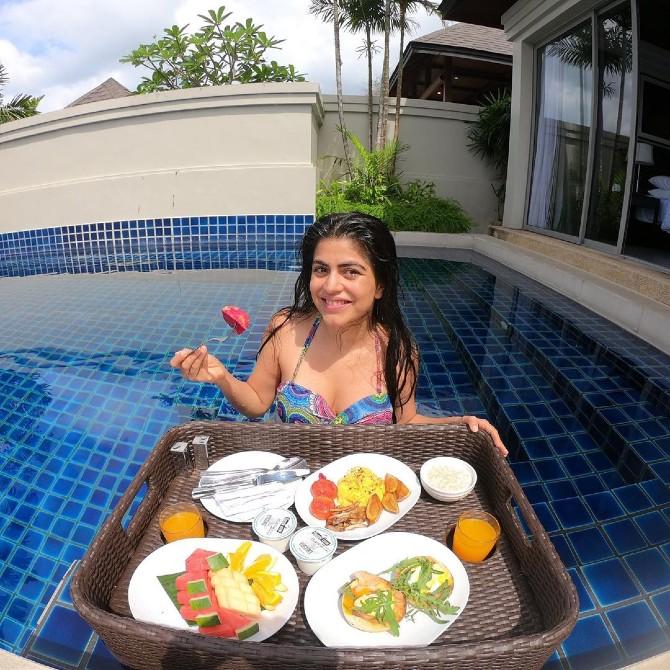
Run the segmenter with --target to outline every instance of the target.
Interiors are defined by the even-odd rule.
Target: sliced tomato
[[[318,478],[312,485],[310,489],[312,496],[322,496],[334,499],[337,497],[337,487],[335,483],[328,479],[321,473],[320,473]]]
[[[309,506],[310,513],[317,519],[326,520],[334,507],[335,507],[334,500],[326,496],[315,496]]]

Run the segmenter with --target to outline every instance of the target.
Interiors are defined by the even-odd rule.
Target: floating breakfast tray
[[[539,668],[571,631],[577,618],[578,602],[574,586],[506,461],[499,456],[485,433],[471,433],[464,427],[441,425],[391,426],[317,426],[207,422],[192,422],[172,428],[162,438],[94,540],[75,574],[72,587],[73,604],[122,664],[136,669],[293,668],[442,668],[446,667],[500,669]],[[475,492],[455,503],[440,503],[423,492],[417,504],[391,530],[419,533],[443,542],[462,510],[474,507],[492,512],[501,522],[502,534],[495,553],[482,564],[465,564],[470,582],[470,598],[462,615],[431,646],[357,649],[324,648],[305,622],[302,600],[308,577],[300,573],[300,597],[298,607],[284,627],[268,640],[258,643],[209,638],[189,631],[136,621],[131,617],[127,598],[128,582],[139,563],[162,543],[158,526],[158,509],[164,502],[188,499],[200,472],[178,467],[169,450],[174,443],[208,434],[210,462],[241,450],[261,450],[305,457],[313,470],[347,454],[366,451],[383,453],[403,461],[417,473],[422,463],[435,455],[454,455],[470,462],[479,473]],[[223,521],[203,511],[209,536],[253,539],[251,525]],[[144,498],[128,524],[126,514],[139,493]],[[354,545],[350,542],[341,542],[338,553]]]

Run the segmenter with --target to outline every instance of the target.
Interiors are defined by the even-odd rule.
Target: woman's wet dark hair
[[[371,330],[380,326],[388,338],[384,369],[387,390],[393,409],[393,420],[396,421],[395,407],[404,404],[402,399],[410,397],[415,388],[418,370],[418,351],[410,332],[405,323],[399,303],[400,277],[399,266],[394,239],[386,225],[376,217],[356,212],[326,215],[315,221],[305,232],[300,247],[301,270],[295,284],[293,304],[279,312],[284,318],[278,326],[271,330],[261,346],[259,352],[284,324],[294,316],[306,316],[317,311],[310,293],[310,282],[314,255],[317,244],[323,239],[336,238],[346,238],[357,242],[371,263],[377,284],[383,288],[382,296],[375,300],[369,324]]]

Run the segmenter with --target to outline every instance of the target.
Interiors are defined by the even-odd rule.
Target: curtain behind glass
[[[587,238],[610,244],[617,243],[623,201],[631,123],[632,103],[632,30],[630,5],[626,3],[598,17],[598,89],[599,93],[596,149],[590,209],[585,233]]]
[[[545,45],[539,52],[539,84],[536,140],[527,225],[575,236],[579,234],[582,207],[585,189],[585,180],[591,122],[592,76],[591,25],[590,21],[580,25],[564,36]]]

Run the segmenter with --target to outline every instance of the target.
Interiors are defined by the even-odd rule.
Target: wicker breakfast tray
[[[442,425],[392,426],[318,426],[193,422],[172,428],[162,438],[94,540],[75,574],[71,590],[75,607],[123,664],[136,669],[287,668],[442,668],[454,663],[459,670],[470,668],[502,669],[540,668],[553,651],[569,634],[577,618],[578,605],[575,588],[506,461],[498,456],[488,436],[459,427]],[[465,564],[470,582],[470,600],[460,617],[431,646],[360,649],[325,648],[305,623],[302,595],[309,578],[298,571],[301,595],[295,612],[281,630],[263,643],[241,642],[206,637],[187,631],[133,620],[127,602],[127,587],[134,570],[147,555],[163,544],[158,530],[158,508],[165,503],[189,498],[200,472],[176,467],[168,450],[176,441],[190,441],[197,434],[208,434],[210,462],[240,450],[261,450],[305,457],[313,470],[345,455],[358,452],[380,452],[403,461],[417,473],[422,463],[435,455],[454,455],[469,461],[479,473],[475,491],[460,502],[440,503],[423,492],[418,502],[391,530],[415,532],[443,541],[464,508],[484,508],[501,521],[502,534],[495,553],[482,564]],[[223,521],[203,511],[210,537],[253,539],[250,525]],[[145,497],[128,524],[123,519],[136,496],[143,492]],[[510,502],[514,500],[531,534],[524,533]],[[340,542],[338,553],[354,545],[350,542]],[[289,551],[286,556],[295,565]]]

